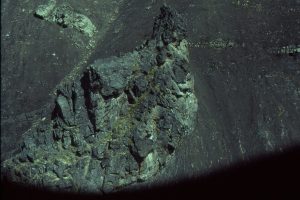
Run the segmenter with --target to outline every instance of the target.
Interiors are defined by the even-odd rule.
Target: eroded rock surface
[[[184,20],[171,8],[165,6],[161,8],[161,13],[155,20],[152,37],[134,51],[123,56],[97,60],[85,70],[84,74],[80,74],[72,81],[63,82],[57,89],[54,108],[51,121],[42,120],[26,132],[18,153],[11,158],[2,163],[3,171],[2,175],[15,182],[29,183],[41,187],[52,189],[86,192],[109,192],[137,182],[149,180],[159,173],[172,157],[184,135],[188,134],[193,130],[197,109],[197,100],[194,94],[194,82],[188,66],[188,53]]]

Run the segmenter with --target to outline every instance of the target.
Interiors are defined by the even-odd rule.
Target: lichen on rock
[[[18,153],[11,158],[2,163],[4,176],[15,182],[24,182],[50,189],[83,192],[108,192],[120,189],[128,185],[154,178],[168,162],[174,154],[181,140],[187,135],[193,131],[197,109],[197,100],[194,94],[194,81],[189,69],[185,22],[177,12],[166,6],[162,6],[160,15],[155,19],[152,37],[134,51],[123,56],[97,60],[86,69],[83,74],[79,74],[74,80],[65,82],[57,88],[54,107],[51,121],[43,121],[35,127],[33,127],[25,134]]]

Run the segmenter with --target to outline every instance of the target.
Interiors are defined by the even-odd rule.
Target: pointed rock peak
[[[186,37],[186,20],[173,9],[168,6],[165,4],[160,8],[161,14],[155,18],[154,26],[153,28],[152,39],[161,40],[167,45],[168,44],[172,42],[179,41],[180,41]]]

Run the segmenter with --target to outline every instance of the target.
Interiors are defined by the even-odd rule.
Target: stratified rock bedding
[[[18,152],[11,158],[2,163],[2,175],[14,182],[20,182],[54,190],[89,192],[108,192],[120,189],[127,185],[153,178],[168,163],[183,137],[193,131],[197,109],[197,100],[194,94],[194,86],[193,77],[188,68],[188,53],[185,27],[185,23],[181,16],[167,6],[162,6],[160,15],[155,19],[152,37],[134,51],[123,56],[97,60],[92,64],[81,74],[72,81],[66,81],[57,88],[54,107],[51,120],[40,121],[24,134],[24,138]]]

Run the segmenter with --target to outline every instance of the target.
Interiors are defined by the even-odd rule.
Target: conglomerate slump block
[[[168,163],[183,137],[193,131],[197,109],[197,100],[194,94],[194,82],[188,66],[188,53],[185,26],[185,22],[179,14],[167,6],[162,6],[160,15],[155,19],[152,37],[134,51],[123,56],[97,60],[75,79],[60,85],[57,89],[51,121],[42,121],[26,132],[19,150],[13,157],[2,163],[3,175],[12,181],[33,184],[47,189],[87,192],[108,192],[119,189],[130,184],[151,179]]]

